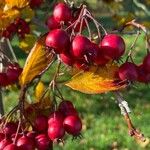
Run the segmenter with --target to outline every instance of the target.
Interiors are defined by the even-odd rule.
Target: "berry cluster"
[[[21,18],[17,18],[14,22],[9,25],[2,33],[2,36],[6,38],[10,38],[8,39],[12,38],[12,37],[16,32],[17,34],[20,38],[24,38],[25,36],[25,34],[29,34],[30,32],[29,24],[23,19]]]
[[[57,111],[55,111],[48,117],[44,115],[39,115],[35,118],[32,131],[24,130],[23,132],[21,127],[25,126],[24,122],[20,127],[18,122],[11,121],[4,124],[0,131],[0,150],[35,150],[33,149],[44,150],[51,149],[52,145],[52,142],[55,141],[61,140],[64,136],[65,135],[65,131],[69,134],[70,134],[74,136],[78,136],[79,135],[82,128],[82,124],[77,112],[72,103],[69,101],[63,100],[60,104]]]
[[[138,65],[134,64],[136,63],[130,62],[126,62],[120,66],[119,70],[118,71],[118,75],[121,80],[123,80],[136,81],[144,83],[149,83],[150,81],[150,53],[148,53],[145,57],[142,64]]]
[[[19,63],[13,63],[15,64],[9,63],[5,69],[5,71],[1,73],[0,74],[0,88],[2,85],[2,87],[13,84],[17,82],[20,74],[21,74],[22,70],[18,64]]]
[[[52,147],[52,141],[50,141],[46,133],[39,133],[32,131],[24,131],[22,134],[21,130],[21,128],[17,134],[17,132],[18,122],[15,122],[11,121],[10,123],[9,121],[1,131],[0,134],[0,150],[34,150],[36,147],[39,150],[46,150]],[[44,122],[40,122],[41,124]]]
[[[64,137],[65,133],[65,131],[69,134],[74,136],[78,136],[79,135],[82,128],[82,124],[78,114],[72,103],[69,101],[62,101],[59,106],[57,111],[53,112],[50,116],[48,120],[48,134],[49,138],[53,141],[58,139],[62,139]]]
[[[93,42],[88,38],[80,33],[79,32],[81,27],[81,30],[85,29],[86,25],[85,21],[83,20],[81,26],[81,22],[78,22],[79,17],[81,12],[81,9],[77,9],[77,11],[73,12],[71,10],[68,6],[69,5],[62,3],[58,3],[55,7],[53,11],[53,16],[50,16],[47,21],[47,25],[50,30],[46,38],[46,46],[54,50],[55,53],[59,54],[60,57],[62,61],[66,64],[71,66],[75,66],[80,69],[87,70],[88,70],[89,66],[94,64],[95,65],[104,65],[110,61],[111,60],[118,60],[124,53],[125,49],[125,45],[124,41],[119,35],[113,34],[109,34],[105,35],[103,39],[97,44]],[[65,30],[61,29],[63,24],[64,25],[68,25],[66,29]],[[72,31],[75,33],[74,36],[71,36]]]
[[[88,70],[91,65],[98,65],[105,66],[108,62],[112,62],[117,61],[122,57],[125,52],[125,43],[122,37],[118,35],[114,34],[109,34],[106,32],[102,39],[98,43],[94,43],[90,38],[81,34],[82,30],[89,27],[87,22],[92,20],[92,16],[87,15],[87,16],[83,13],[81,8],[77,8],[73,11],[67,4],[63,3],[58,3],[54,8],[53,15],[48,18],[46,23],[50,31],[47,36],[45,42],[47,47],[51,50],[58,54],[63,63],[68,64],[66,65],[72,66],[85,71]],[[127,61],[120,66],[118,71],[116,77],[123,81],[137,81],[145,83],[150,83],[150,53],[144,59],[142,65],[136,65],[133,61],[129,62]]]

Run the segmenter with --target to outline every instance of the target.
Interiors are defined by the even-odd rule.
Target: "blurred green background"
[[[124,150],[149,150],[150,146],[142,147],[131,137],[128,135],[128,131],[127,126],[124,120],[123,116],[121,116],[120,111],[116,103],[115,99],[111,93],[95,95],[88,95],[72,90],[68,87],[62,86],[60,89],[65,98],[72,101],[76,107],[80,114],[83,120],[83,130],[82,132],[83,138],[72,141],[72,137],[68,136],[66,138],[64,146],[60,145],[55,145],[54,149],[59,150]],[[138,21],[144,24],[148,29],[150,24],[150,1],[148,0],[94,0],[84,0],[83,3],[87,4],[89,8],[104,27],[109,31],[119,28],[122,24],[135,18]],[[146,137],[150,137],[150,90],[149,85],[146,85],[138,83],[134,83],[130,88],[122,91],[125,98],[128,102],[132,110],[131,117],[136,127],[142,131]],[[5,111],[7,112],[12,109],[18,100],[18,96],[19,92],[15,87],[10,88],[5,91],[3,95],[5,107]],[[142,59],[146,53],[145,43],[145,39],[144,34],[141,34],[134,49],[134,61],[139,64],[142,62]],[[16,54],[19,59],[20,64],[23,66],[25,59],[27,55],[19,49],[18,44],[18,39],[15,37],[12,42]],[[129,49],[134,40],[135,35],[125,34],[121,34],[125,40],[127,48],[126,49],[126,56]],[[40,18],[41,22],[44,22],[47,16],[44,11],[48,9],[45,3],[36,13],[36,17]],[[52,71],[50,69],[48,72],[42,79],[46,84],[49,76]],[[39,34],[46,32],[40,26],[35,32]],[[51,4],[49,7],[48,13],[51,14],[52,10]],[[82,3],[82,0],[74,2]],[[94,26],[91,26],[93,29],[94,31]],[[51,0],[47,3],[51,3]],[[133,28],[132,31],[136,31]]]

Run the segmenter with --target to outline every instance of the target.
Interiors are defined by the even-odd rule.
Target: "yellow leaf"
[[[23,71],[20,77],[20,83],[21,85],[25,85],[29,83],[35,78],[43,72],[49,65],[53,60],[54,56],[55,55],[45,49],[45,38],[46,36],[45,35],[39,39],[35,44],[30,53],[26,61],[25,65],[23,69]]]
[[[39,102],[39,101],[41,98],[45,90],[46,89],[44,84],[42,84],[44,83],[40,81],[37,85],[35,89],[35,97],[37,102]]]
[[[23,8],[29,4],[29,0],[5,0],[5,2],[9,9],[10,8],[16,7],[19,8]]]
[[[115,76],[117,69],[118,71],[118,66],[113,64],[107,64],[106,66],[102,67],[92,66],[89,71],[85,72],[80,72],[72,77],[72,78],[66,85],[70,87],[75,90],[85,93],[90,94],[97,94],[106,92],[113,91],[123,88],[126,86],[124,83],[119,82],[117,78]]]
[[[31,34],[26,34],[24,39],[21,39],[19,43],[19,47],[27,53],[29,53],[31,49],[36,41],[36,36]]]
[[[27,23],[28,22],[31,21],[35,14],[33,10],[28,6],[29,7],[24,7],[26,8],[22,9],[20,13],[21,13],[21,18],[25,19]]]
[[[14,18],[15,20],[18,16],[19,18],[20,12],[18,10],[14,9],[11,9],[6,11],[0,10],[0,30],[1,30],[5,29],[8,25],[14,21]]]

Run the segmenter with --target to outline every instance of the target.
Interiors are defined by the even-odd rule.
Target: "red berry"
[[[71,20],[71,10],[68,6],[67,4],[63,3],[58,3],[55,7],[53,13],[53,15],[57,22],[61,22],[62,21],[67,22]]]
[[[143,63],[144,70],[149,73],[150,73],[150,53],[148,54],[146,54],[148,55],[144,58]]]
[[[102,49],[98,47],[98,45],[94,43],[91,43],[90,51],[89,49],[88,51],[89,55],[88,53],[89,61],[91,61],[98,65],[104,65],[110,60],[108,59],[107,59],[103,53]]]
[[[8,79],[10,83],[16,83],[14,82],[18,81],[19,75],[21,74],[21,70],[19,69],[7,68],[6,74]]]
[[[58,122],[59,124],[63,124],[64,116],[62,113],[63,112],[57,111],[53,112],[49,117],[48,119],[48,123],[49,127],[53,122]]]
[[[76,60],[74,64],[75,67],[80,70],[88,71],[89,70],[89,66],[87,62],[84,61],[86,60]]]
[[[14,144],[10,144],[6,146],[3,150],[19,150],[19,148]]]
[[[66,110],[74,108],[74,107],[72,102],[67,100],[63,100],[59,105],[58,109],[59,109],[60,112],[65,112]]]
[[[119,36],[115,34],[109,34],[107,35],[106,35],[100,43],[100,47],[102,48],[104,54],[110,59],[119,59],[121,55],[122,56],[124,54],[125,50],[125,45],[124,41],[121,36]]]
[[[133,81],[137,80],[138,76],[137,66],[134,64],[130,62],[126,62],[120,66],[119,69],[118,74],[121,80],[128,80]]]
[[[137,81],[144,83],[149,83],[150,81],[150,73],[148,73],[146,72],[144,66],[142,65],[144,64],[140,65],[137,67],[138,73],[138,77]]]
[[[51,149],[52,145],[52,141],[50,141],[47,135],[43,134],[39,134],[39,135],[35,137],[36,145],[36,146],[38,150],[46,150]]]
[[[0,73],[0,87],[3,86],[7,86],[9,83],[6,73]]]
[[[35,144],[33,140],[26,136],[22,136],[22,137],[18,139],[17,144],[17,146],[20,148],[18,149],[25,150],[31,150],[35,149]]]
[[[59,29],[55,29],[55,30],[50,31],[46,38],[46,46],[53,48],[54,48],[55,52],[57,53],[61,53],[65,51],[69,48],[70,43],[70,39],[67,33],[63,30]]]
[[[4,133],[7,135],[11,135],[15,133],[16,133],[18,125],[16,123],[12,122],[8,122],[5,127],[4,129]]]
[[[74,59],[70,54],[66,53],[62,53],[61,55],[60,53],[60,58],[64,64],[65,63],[67,65],[72,66],[74,62]]]
[[[77,35],[73,40],[72,42],[72,46],[71,51],[73,56],[79,59],[80,58],[81,58],[87,53],[90,48],[91,44],[90,40],[84,36],[80,35]]]
[[[42,115],[38,116],[37,117],[35,120],[35,128],[39,131],[46,131],[48,127],[48,120],[46,116]]]
[[[58,29],[61,27],[60,23],[56,21],[54,17],[53,16],[49,16],[46,22],[46,24],[49,29],[49,30]]]
[[[65,131],[62,123],[60,122],[54,122],[50,124],[49,125],[48,130],[48,134],[49,138],[53,141],[58,139],[62,139],[65,134]]]
[[[30,7],[33,8],[40,7],[40,6],[43,2],[43,0],[30,0]]]
[[[7,139],[3,139],[0,143],[0,150],[4,150],[4,149],[7,145],[11,144],[11,140]]]
[[[4,133],[0,133],[0,143],[5,137]]]
[[[82,128],[82,123],[79,117],[77,116],[72,116],[74,115],[66,117],[63,124],[64,124],[65,131],[70,134],[74,136],[75,136],[79,135]]]
[[[30,131],[27,133],[27,137],[32,138],[30,139],[35,139],[35,138],[37,134],[35,131]]]

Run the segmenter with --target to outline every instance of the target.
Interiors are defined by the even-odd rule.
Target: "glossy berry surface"
[[[46,150],[51,149],[52,145],[52,140],[51,142],[46,134],[39,134],[39,135],[35,137],[36,146],[38,150]]]
[[[137,80],[138,76],[137,66],[134,64],[130,62],[125,62],[127,63],[122,64],[119,68],[118,74],[121,80],[128,80],[133,81]]]
[[[18,125],[16,123],[12,122],[8,122],[5,127],[4,129],[4,133],[7,135],[11,135],[15,133],[17,130]]]
[[[58,139],[62,139],[65,134],[65,131],[62,123],[60,122],[54,122],[50,124],[49,125],[48,130],[48,134],[49,138],[53,141]]]
[[[76,136],[79,135],[82,128],[82,123],[79,117],[78,116],[74,116],[72,115],[67,117],[66,117],[63,124],[64,124],[65,131],[69,134],[74,135],[72,136]]]
[[[114,34],[109,34],[105,36],[102,40],[99,45],[101,45],[99,46],[103,49],[103,53],[108,57],[106,58],[113,59],[118,59],[124,54],[125,50],[125,43],[122,37],[118,35]]]
[[[35,147],[34,141],[28,137],[26,136],[22,136],[22,137],[18,139],[17,144],[17,146],[20,148],[18,149],[25,150],[33,150]]]
[[[72,44],[71,51],[73,56],[79,59],[80,58],[84,56],[88,51],[90,49],[91,43],[89,39],[84,36],[80,35],[78,35],[73,39]]]
[[[19,150],[19,148],[14,144],[10,144],[6,146],[3,150]]]
[[[63,30],[59,29],[55,29],[55,30],[50,31],[46,38],[46,46],[47,46],[54,49],[56,53],[62,53],[62,52],[67,50],[69,48],[70,40],[70,39],[67,33]]]
[[[64,53],[60,54],[60,58],[64,64],[71,66],[74,64],[74,58],[70,55],[72,54],[70,54],[66,52],[67,53]]]
[[[46,24],[49,30],[58,29],[61,27],[60,23],[56,21],[54,17],[53,16],[49,16],[46,22]]]
[[[71,10],[68,6],[67,4],[63,3],[58,3],[55,7],[53,11],[53,15],[57,22],[61,22],[62,21],[66,22],[71,20]]]
[[[37,116],[35,120],[35,126],[36,130],[41,131],[46,131],[48,126],[48,120],[46,116],[42,115],[38,116]]]
[[[11,141],[8,139],[3,139],[0,143],[0,150],[3,150],[7,145],[11,144]]]
[[[144,70],[149,73],[150,73],[150,53],[148,54],[146,54],[148,55],[144,58],[143,63]]]

